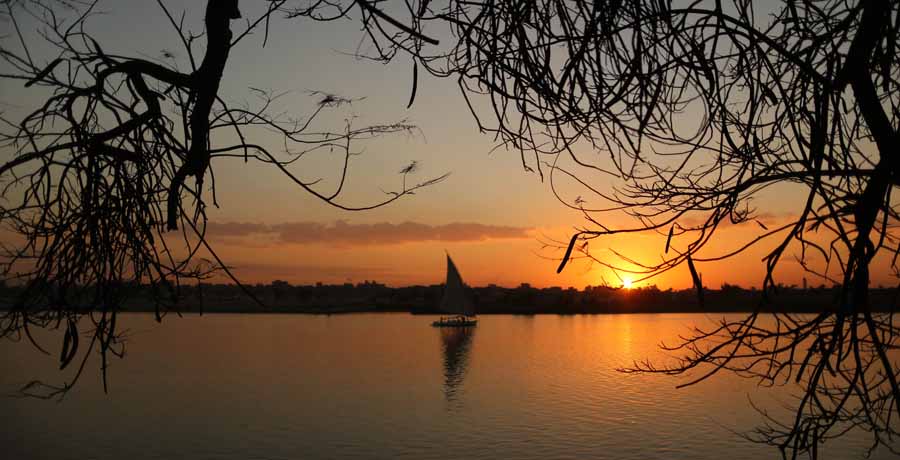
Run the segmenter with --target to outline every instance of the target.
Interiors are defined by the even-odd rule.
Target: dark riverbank
[[[515,288],[493,286],[469,288],[468,293],[480,314],[575,314],[748,312],[758,308],[765,312],[783,312],[812,313],[836,307],[840,292],[839,288],[823,286],[805,289],[792,286],[781,286],[769,293],[768,302],[763,302],[762,291],[725,285],[718,289],[704,290],[702,304],[695,289],[677,290],[661,290],[654,287],[631,289],[615,289],[601,286],[582,289],[536,288],[524,284]],[[292,313],[335,314],[357,312],[383,312],[438,313],[435,307],[440,301],[443,285],[391,287],[372,282],[355,284],[296,286],[276,280],[273,284],[245,286],[246,292],[238,286],[229,284],[180,287],[176,310],[184,312],[225,313]],[[899,308],[897,289],[873,288],[870,292],[870,303],[875,311],[891,311]],[[132,290],[121,311],[155,311],[147,286],[136,286]],[[0,298],[10,299],[15,297],[17,288],[4,288]]]

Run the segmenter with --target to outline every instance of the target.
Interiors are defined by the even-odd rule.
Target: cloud
[[[235,222],[218,223],[210,222],[207,227],[208,236],[217,237],[226,237],[229,241],[236,237],[244,239],[249,238],[271,240],[276,243],[305,245],[316,244],[339,246],[374,246],[436,241],[453,243],[460,242],[473,242],[502,239],[521,239],[530,238],[532,229],[527,227],[503,226],[461,222],[441,225],[432,225],[414,222],[391,223],[353,224],[342,220],[331,223],[308,222],[290,222],[271,225]]]

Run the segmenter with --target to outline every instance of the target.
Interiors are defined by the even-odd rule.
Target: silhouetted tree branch
[[[148,285],[158,318],[179,307],[180,285],[198,282],[221,270],[232,275],[205,239],[207,200],[215,201],[214,160],[236,156],[275,167],[300,188],[331,205],[348,211],[379,207],[442,180],[446,175],[408,186],[405,173],[398,181],[401,187],[368,204],[354,205],[342,202],[351,157],[358,142],[395,133],[412,133],[416,128],[407,122],[357,127],[349,119],[343,129],[335,132],[320,128],[322,114],[354,102],[332,94],[312,93],[316,101],[313,112],[300,121],[269,114],[275,95],[257,90],[259,106],[234,106],[221,97],[219,87],[232,47],[258,28],[268,27],[269,19],[285,5],[285,0],[269,1],[260,17],[247,19],[247,29],[233,34],[230,21],[242,17],[236,0],[209,0],[205,16],[205,47],[161,1],[157,2],[183,43],[190,70],[182,71],[174,59],[155,61],[109,53],[88,31],[87,23],[98,3],[90,2],[73,17],[62,15],[53,2],[16,0],[4,3],[12,23],[20,11],[41,20],[40,34],[53,54],[47,63],[33,50],[35,30],[13,35],[0,44],[0,78],[24,87],[43,99],[19,121],[0,114],[0,147],[5,158],[0,165],[1,194],[0,213],[5,232],[0,260],[1,277],[20,292],[8,310],[0,314],[0,338],[28,339],[43,350],[30,331],[37,328],[61,331],[60,368],[78,363],[74,379],[62,387],[33,382],[23,392],[44,396],[62,394],[72,386],[93,354],[99,355],[106,389],[107,356],[124,354],[123,338],[116,324],[118,312],[127,298]],[[334,173],[336,189],[318,180],[301,179],[300,170],[307,153],[323,149],[342,153],[342,168]],[[251,139],[263,131],[280,135],[286,153],[278,153]]]
[[[792,423],[765,425],[756,438],[779,446],[787,457],[816,451],[817,444],[854,426],[871,432],[874,446],[896,442],[900,412],[897,353],[899,329],[892,314],[874,313],[868,295],[873,258],[880,253],[892,258],[889,269],[898,276],[897,189],[900,182],[898,123],[900,116],[900,66],[897,57],[900,15],[897,2],[825,0],[780,1],[772,12],[749,0],[715,1],[632,1],[542,0],[530,2],[445,0],[393,3],[409,18],[407,26],[423,37],[449,29],[454,39],[448,48],[426,47],[422,39],[378,22],[367,24],[379,60],[390,60],[402,50],[433,75],[456,78],[480,129],[496,136],[499,145],[519,151],[524,168],[548,178],[558,198],[588,219],[568,243],[553,243],[565,252],[560,271],[571,256],[584,257],[618,274],[629,273],[643,281],[687,264],[699,293],[704,292],[698,267],[759,248],[765,251],[763,293],[776,288],[775,271],[789,253],[812,275],[842,286],[840,297],[815,317],[782,313],[762,318],[758,312],[697,333],[670,349],[682,358],[671,368],[642,362],[627,371],[695,375],[691,385],[725,369],[769,384],[797,384],[802,388]],[[611,259],[590,251],[605,237],[655,233],[667,239],[657,258],[645,262],[614,250]],[[803,194],[791,217],[771,228],[761,221],[753,200],[771,189]],[[758,222],[758,234],[723,253],[713,253],[707,245],[718,238],[723,225]],[[624,213],[634,225],[613,226]],[[371,2],[386,11],[390,3]]]

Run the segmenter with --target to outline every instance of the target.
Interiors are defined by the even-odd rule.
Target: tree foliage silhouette
[[[704,292],[698,267],[754,249],[765,251],[763,293],[776,288],[776,269],[791,255],[811,274],[841,286],[839,298],[813,317],[781,313],[763,317],[758,311],[696,334],[669,350],[681,352],[680,362],[668,368],[640,362],[628,371],[694,375],[690,385],[726,369],[770,385],[797,384],[802,390],[790,422],[771,420],[757,431],[754,438],[779,446],[786,455],[816,454],[817,445],[855,425],[872,433],[873,447],[895,440],[900,406],[896,352],[899,331],[892,313],[875,313],[868,293],[874,257],[884,253],[895,276],[898,252],[896,187],[900,182],[900,162],[896,153],[900,107],[900,68],[897,57],[900,8],[896,2],[825,0],[780,1],[773,11],[760,11],[752,0],[671,2],[666,0],[396,1],[355,0],[302,3],[270,0],[268,12],[251,25],[261,28],[276,10],[300,19],[335,20],[357,11],[372,48],[365,56],[382,62],[413,56],[412,104],[419,71],[456,79],[480,129],[496,136],[499,145],[520,152],[523,167],[546,177],[563,203],[583,213],[589,222],[565,244],[561,270],[572,254],[644,280],[686,266],[699,293]],[[28,333],[28,324],[69,324],[78,311],[67,306],[36,316],[27,314],[63,289],[89,288],[96,300],[112,296],[118,283],[139,278],[162,288],[165,280],[201,277],[209,269],[172,260],[160,247],[172,227],[203,233],[203,190],[186,179],[202,182],[215,155],[246,155],[287,171],[287,163],[246,142],[219,151],[202,148],[211,131],[263,123],[278,127],[293,142],[301,133],[257,112],[229,109],[195,81],[217,82],[230,46],[244,34],[215,44],[222,27],[208,26],[207,62],[188,73],[142,60],[107,55],[82,31],[48,21],[63,57],[47,66],[34,65],[26,53],[2,52],[24,83],[54,87],[56,92],[7,142],[20,146],[16,157],[0,171],[27,192],[20,206],[4,209],[4,220],[32,239],[11,253],[14,261],[35,261],[30,301],[15,307],[4,330]],[[784,222],[770,227],[759,221],[759,234],[724,253],[709,252],[724,225],[757,220],[753,199],[781,186],[803,191],[804,200]],[[611,259],[590,251],[607,237],[644,233],[666,237],[659,259],[647,262],[617,252]],[[105,315],[92,335],[106,351],[114,341]],[[45,251],[50,243],[70,240],[85,248]],[[298,185],[331,202],[335,197],[297,179]],[[583,192],[572,200],[559,184],[565,180]],[[631,217],[632,226],[612,226],[611,214]],[[81,116],[83,106],[121,117]],[[196,39],[172,21],[190,51]],[[182,110],[171,119],[160,105],[163,101]],[[61,69],[81,69],[76,81]],[[208,118],[197,115],[218,105]]]
[[[872,432],[873,448],[896,438],[900,413],[900,389],[896,350],[900,333],[892,313],[875,313],[868,294],[874,257],[883,253],[894,276],[899,275],[896,188],[900,181],[898,118],[900,114],[900,66],[898,62],[900,7],[897,2],[825,0],[779,1],[770,12],[751,0],[695,1],[538,0],[533,2],[471,1],[422,2],[406,3],[411,27],[420,36],[453,34],[449,48],[431,47],[414,35],[390,32],[386,23],[369,28],[382,60],[406,51],[432,75],[456,78],[480,129],[496,136],[499,145],[520,152],[524,168],[546,176],[562,203],[583,213],[589,222],[558,248],[565,251],[560,270],[573,255],[643,280],[686,265],[701,297],[703,290],[699,267],[705,262],[724,260],[753,249],[765,251],[764,303],[776,285],[776,269],[791,255],[810,275],[841,286],[839,298],[813,317],[783,313],[763,317],[758,310],[739,320],[726,320],[712,330],[701,330],[669,350],[681,353],[677,364],[668,368],[640,362],[626,371],[694,375],[690,385],[726,369],[770,385],[794,383],[802,388],[791,423],[771,420],[752,437],[779,446],[785,455],[816,454],[817,445],[852,425]],[[590,251],[610,235],[657,234],[667,239],[656,260],[646,261],[613,250],[612,259]],[[803,196],[803,200],[782,223],[770,227],[760,221],[752,200],[773,189]],[[753,223],[758,223],[758,235],[723,253],[713,253],[707,244],[718,239],[725,224]],[[570,199],[562,182],[576,185],[582,194]],[[631,219],[632,226],[613,227],[622,213]]]
[[[21,121],[3,117],[0,144],[5,158],[0,166],[3,199],[0,208],[5,234],[0,263],[3,280],[17,287],[14,302],[0,317],[0,336],[15,339],[27,338],[43,351],[31,332],[35,327],[60,331],[60,368],[77,363],[76,377],[62,388],[34,381],[25,392],[42,396],[62,394],[74,384],[92,353],[99,353],[105,389],[108,355],[122,355],[124,346],[116,315],[136,287],[149,286],[157,320],[179,306],[182,285],[196,283],[221,270],[232,274],[205,239],[209,200],[216,205],[214,163],[230,156],[263,163],[281,172],[300,189],[342,210],[361,210],[381,206],[442,180],[443,176],[412,185],[403,173],[397,188],[368,204],[351,205],[341,201],[347,183],[349,161],[360,141],[390,134],[412,132],[416,127],[405,122],[355,128],[349,120],[342,130],[329,131],[321,119],[328,112],[354,102],[332,94],[312,93],[317,100],[312,112],[300,120],[270,113],[275,94],[257,89],[257,106],[228,104],[218,90],[233,46],[258,32],[267,41],[269,22],[286,1],[268,1],[263,12],[232,32],[232,21],[241,17],[238,0],[211,0],[205,8],[203,35],[189,31],[184,19],[157,1],[183,46],[184,60],[166,56],[160,60],[112,54],[88,32],[97,2],[67,2],[16,0],[4,2],[12,32],[0,46],[1,78],[10,84],[22,85],[42,100]],[[307,154],[321,149],[340,156],[342,167],[332,174],[331,181],[309,180],[310,170],[300,174]],[[252,139],[264,131],[277,134],[287,154],[275,152]],[[21,13],[38,22],[43,43],[34,43],[35,31],[23,31],[18,20]],[[328,19],[316,4],[294,14],[310,20]],[[52,60],[41,62],[37,48],[49,48]]]

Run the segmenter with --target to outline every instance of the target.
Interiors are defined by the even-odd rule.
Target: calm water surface
[[[773,448],[752,444],[734,433],[750,431],[760,419],[748,403],[748,397],[778,413],[778,403],[790,401],[789,390],[758,390],[754,382],[727,375],[682,390],[673,388],[682,380],[674,377],[620,374],[614,369],[645,358],[665,360],[655,347],[663,340],[672,342],[692,324],[705,324],[715,318],[701,315],[485,316],[471,333],[431,328],[431,317],[400,314],[359,314],[336,316],[272,315],[210,315],[168,319],[157,325],[150,315],[130,314],[122,319],[131,332],[125,359],[111,362],[109,395],[103,395],[97,368],[89,369],[78,385],[62,402],[0,398],[5,427],[0,432],[0,441],[11,459],[330,459],[334,458],[485,459],[740,459],[781,458]],[[7,393],[34,378],[62,381],[55,359],[39,354],[29,344],[2,342],[0,348],[0,389]],[[824,459],[863,458],[868,439],[858,432],[825,446]],[[873,458],[894,458],[886,452],[876,452]]]

